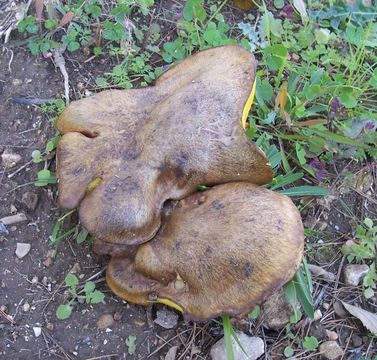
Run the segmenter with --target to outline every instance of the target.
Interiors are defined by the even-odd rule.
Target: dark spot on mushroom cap
[[[216,200],[214,201],[213,201],[211,205],[214,209],[219,210],[224,208],[225,206],[224,204],[217,200]]]

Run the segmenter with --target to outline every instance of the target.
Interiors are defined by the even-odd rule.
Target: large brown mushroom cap
[[[186,59],[163,74],[157,81],[155,86],[140,89],[104,91],[88,98],[70,104],[57,121],[57,127],[64,135],[57,149],[58,162],[57,173],[60,206],[64,208],[79,207],[80,221],[96,238],[111,244],[139,244],[152,238],[160,226],[160,210],[167,199],[180,199],[194,192],[198,184],[216,184],[234,181],[246,181],[262,185],[271,181],[272,173],[265,157],[254,144],[247,139],[241,125],[241,117],[255,79],[255,60],[250,53],[237,46],[227,46],[203,51]],[[93,181],[98,185],[91,192],[92,187]]]
[[[161,228],[153,240],[140,246],[136,253],[125,257],[112,257],[107,272],[107,282],[111,289],[119,296],[129,301],[145,305],[152,299],[167,299],[182,308],[186,318],[203,321],[224,314],[235,316],[246,313],[292,278],[301,260],[304,243],[303,228],[299,212],[288,197],[249,183],[238,182],[216,186],[203,193],[197,193],[177,202],[175,207],[163,220]]]

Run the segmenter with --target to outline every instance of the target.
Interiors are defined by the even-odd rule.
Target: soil
[[[219,322],[215,320],[205,324],[185,323],[181,317],[177,326],[169,331],[153,323],[158,306],[147,308],[126,303],[111,293],[106,285],[103,275],[107,259],[95,256],[91,251],[90,244],[79,245],[72,239],[67,239],[59,245],[55,257],[48,263],[50,251],[49,238],[53,228],[61,212],[57,207],[55,187],[36,187],[32,182],[43,165],[31,163],[31,151],[44,148],[47,140],[52,137],[55,131],[47,116],[41,112],[39,106],[18,104],[11,99],[17,96],[45,99],[53,99],[64,94],[62,75],[50,59],[32,56],[27,49],[19,47],[9,50],[1,49],[0,68],[0,154],[6,150],[21,155],[21,161],[11,168],[0,167],[0,218],[16,213],[24,213],[28,220],[7,227],[9,234],[0,237],[0,349],[0,359],[153,359],[163,358],[170,347],[179,345],[177,358],[207,359],[210,346],[223,335]],[[320,239],[313,236],[309,240],[314,251],[307,254],[310,262],[332,264],[328,269],[339,275],[344,260],[339,252],[339,246],[352,236],[353,227],[341,207],[341,202],[346,202],[353,213],[360,214],[365,198],[353,193],[340,198],[337,184],[333,190],[335,197],[333,203],[321,203],[317,200],[308,203],[296,202],[301,207],[305,205],[304,220],[312,224],[325,224],[326,238]],[[307,328],[308,322],[298,324],[295,330],[302,335],[313,334],[319,337],[317,328],[337,331],[341,347],[346,350],[346,358],[359,359],[362,354],[373,354],[375,343],[356,319],[337,317],[332,308],[335,299],[360,299],[361,289],[342,288],[338,278],[336,286],[317,280],[315,284],[315,300],[323,313],[323,318]],[[58,320],[55,314],[57,306],[67,301],[67,292],[63,282],[66,275],[72,268],[83,283],[90,277],[106,295],[104,302],[96,305],[76,304],[70,319],[63,321]],[[102,61],[85,63],[80,59],[67,56],[67,70],[70,76],[71,100],[82,96],[82,89],[94,87],[94,79],[113,65]],[[278,359],[290,341],[285,334],[264,329],[262,320],[255,321],[245,319],[234,321],[234,326],[251,334],[263,337],[267,346],[266,358]],[[109,329],[99,330],[97,322],[103,314],[110,314],[116,319]],[[32,250],[20,261],[15,254],[17,243],[29,243]],[[34,193],[38,200],[35,208],[22,202],[22,196],[26,193]],[[126,341],[129,336],[136,336],[136,355],[129,355]],[[355,173],[366,166],[360,163],[351,170]],[[42,335],[36,336],[34,328],[42,328]],[[310,358],[321,358],[317,353]],[[335,165],[344,168],[344,162]],[[55,167],[51,158],[50,169]],[[75,224],[74,216],[70,221]]]

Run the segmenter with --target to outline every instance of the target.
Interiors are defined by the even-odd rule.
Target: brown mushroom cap
[[[264,185],[272,180],[272,172],[264,155],[245,135],[241,125],[241,117],[255,79],[255,69],[256,63],[252,54],[237,46],[226,46],[200,52],[186,59],[163,74],[156,82],[156,86],[139,89],[104,91],[88,98],[71,103],[57,120],[57,127],[64,134],[57,149],[59,203],[62,208],[79,208],[80,220],[88,231],[103,241],[114,244],[140,244],[152,238],[160,226],[160,210],[167,199],[180,199],[194,192],[198,184],[216,184],[234,181],[245,181]],[[94,189],[93,180],[98,185]]]
[[[301,260],[304,243],[303,227],[299,212],[288,197],[249,183],[239,182],[216,186],[203,193],[197,193],[177,202],[176,207],[163,219],[161,228],[155,237],[150,242],[140,245],[136,253],[125,257],[113,257],[110,261],[106,276],[108,284],[114,293],[129,301],[144,305],[154,299],[167,299],[182,308],[186,319],[205,320],[221,315],[243,315],[292,278]]]

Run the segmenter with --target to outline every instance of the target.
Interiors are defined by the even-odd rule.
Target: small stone
[[[342,302],[336,301],[335,300],[333,307],[334,311],[337,316],[341,318],[345,318],[347,315],[348,314],[341,303]]]
[[[26,256],[29,252],[31,248],[31,245],[27,243],[17,243],[16,249],[15,253],[18,258],[21,259]]]
[[[314,315],[314,320],[316,321],[322,318],[323,314],[322,316],[322,313],[320,309],[316,309],[318,310],[315,310]]]
[[[30,309],[30,304],[27,302],[25,302],[22,307],[22,308],[24,312],[28,312]]]
[[[157,318],[153,321],[157,324],[166,329],[170,329],[175,328],[178,322],[178,315],[174,312],[164,309],[157,311]]]
[[[340,347],[336,341],[326,341],[320,345],[319,350],[322,356],[327,359],[330,360],[334,360],[339,358],[343,355],[343,351]]]
[[[338,336],[336,332],[334,331],[326,330],[326,332],[327,336],[330,341],[334,341],[338,339]]]
[[[22,80],[20,79],[13,79],[12,81],[12,85],[14,86],[18,86],[22,84]]]
[[[35,210],[36,207],[38,202],[38,196],[36,193],[32,192],[25,192],[22,196],[21,202],[30,210]]]
[[[311,325],[309,334],[312,336],[316,337],[318,341],[328,340],[327,339],[327,333],[325,327],[318,321],[313,321],[312,326]]]
[[[39,280],[37,276],[35,276],[31,279],[31,283],[34,284],[38,283]]]
[[[11,151],[6,150],[1,154],[2,162],[3,166],[7,168],[11,168],[15,166],[20,162],[22,158],[19,154],[11,152]]]
[[[104,330],[113,326],[114,322],[114,320],[113,315],[109,314],[102,314],[98,320],[97,323],[97,328],[100,330]]]
[[[49,331],[53,331],[54,327],[55,326],[51,323],[47,323],[46,326],[46,327]]]
[[[357,334],[353,334],[351,340],[352,338],[352,343],[354,347],[358,347],[362,346],[363,342],[363,341],[362,337],[358,336]]]
[[[265,353],[264,344],[262,339],[258,337],[250,337],[243,333],[237,331],[236,335],[239,341],[243,348],[241,348],[232,336],[232,342],[234,353],[234,360],[255,360]],[[227,354],[224,337],[217,342],[212,346],[210,353],[212,360],[227,360]],[[245,355],[244,350],[246,353]]]
[[[72,267],[70,271],[73,274],[78,274],[81,270],[80,264],[77,261]]]
[[[47,267],[51,266],[53,262],[53,260],[56,254],[56,249],[52,249],[48,250],[47,254],[47,258],[43,261],[43,265]]]
[[[5,305],[1,305],[0,308],[1,311],[5,313],[8,313],[8,309]]]
[[[270,296],[267,301],[264,302],[262,306],[262,312],[263,324],[266,328],[278,331],[282,329],[289,323],[292,312],[290,305],[286,301],[284,293],[282,289],[277,291]]]
[[[115,312],[113,317],[115,321],[120,321],[122,318],[122,314],[119,312]]]
[[[344,266],[343,271],[343,278],[346,285],[353,286],[358,286],[363,277],[369,272],[369,266],[367,265],[349,264]]]
[[[41,327],[33,327],[33,329],[35,337],[39,337],[41,335],[42,331]]]
[[[10,210],[11,214],[13,215],[17,213],[18,211],[18,209],[12,204],[11,203]]]

